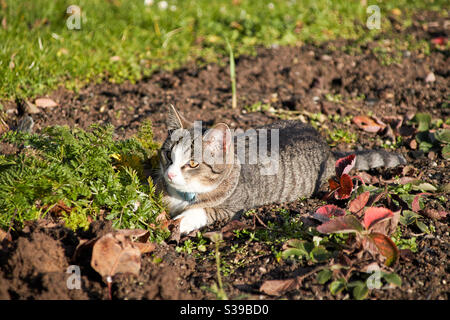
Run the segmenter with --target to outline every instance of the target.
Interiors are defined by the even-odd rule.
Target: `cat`
[[[186,120],[171,104],[168,114],[168,135],[159,152],[159,168],[156,183],[157,190],[163,192],[163,200],[167,207],[171,216],[176,220],[181,219],[179,226],[181,234],[186,234],[218,221],[228,220],[241,213],[256,207],[272,203],[291,202],[302,197],[310,197],[335,174],[335,161],[348,154],[356,154],[355,168],[360,171],[382,166],[391,167],[407,163],[403,156],[381,150],[367,150],[348,152],[332,151],[326,142],[312,126],[296,121],[279,121],[257,128],[270,133],[265,136],[270,156],[276,159],[274,172],[267,172],[267,165],[275,161],[248,161],[252,153],[250,136],[245,141],[245,157],[239,156],[237,140],[243,136],[243,132],[233,134],[226,123],[219,123],[209,130],[194,130],[196,125]],[[200,142],[203,158],[210,161],[203,161],[195,155],[195,141]],[[275,154],[271,148],[275,143],[278,148]],[[256,140],[263,139],[257,135]]]

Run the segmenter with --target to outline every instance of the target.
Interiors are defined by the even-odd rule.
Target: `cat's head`
[[[227,125],[223,123],[219,123],[209,130],[202,129],[202,127],[188,121],[178,113],[174,107],[170,105],[168,115],[168,136],[160,151],[160,162],[161,174],[168,185],[178,191],[183,192],[203,193],[212,191],[225,179],[233,164],[234,156],[231,131]]]

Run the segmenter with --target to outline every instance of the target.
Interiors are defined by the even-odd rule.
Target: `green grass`
[[[70,89],[76,89],[86,83],[103,81],[120,82],[125,80],[136,81],[160,68],[171,69],[180,66],[190,60],[221,63],[226,60],[228,52],[225,39],[229,39],[235,55],[254,52],[255,45],[293,45],[303,42],[318,42],[339,37],[359,39],[371,39],[375,33],[388,31],[391,27],[385,14],[395,7],[401,9],[406,23],[412,10],[422,8],[441,10],[444,6],[445,1],[395,1],[391,0],[381,3],[368,0],[368,5],[375,3],[380,6],[382,15],[381,30],[370,31],[365,26],[367,14],[360,1],[334,1],[320,0],[298,1],[236,1],[226,0],[168,1],[167,9],[161,9],[157,0],[151,6],[144,6],[144,0],[61,0],[57,1],[35,0],[0,0],[0,18],[3,22],[0,28],[0,99],[11,99],[17,96],[30,97],[46,93],[61,84]],[[71,5],[77,5],[82,9],[81,30],[69,30],[65,24],[69,16],[65,11]]]

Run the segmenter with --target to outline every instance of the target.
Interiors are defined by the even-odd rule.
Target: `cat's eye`
[[[189,165],[191,168],[195,168],[198,167],[199,163],[193,160],[190,160]]]

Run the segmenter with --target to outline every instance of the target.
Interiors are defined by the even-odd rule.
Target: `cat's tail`
[[[395,166],[406,164],[406,160],[403,155],[394,153],[388,152],[384,150],[356,150],[351,152],[333,151],[332,152],[336,160],[343,157],[353,154],[355,154],[356,158],[355,169],[363,171],[379,167],[387,167],[385,168],[397,167]]]

